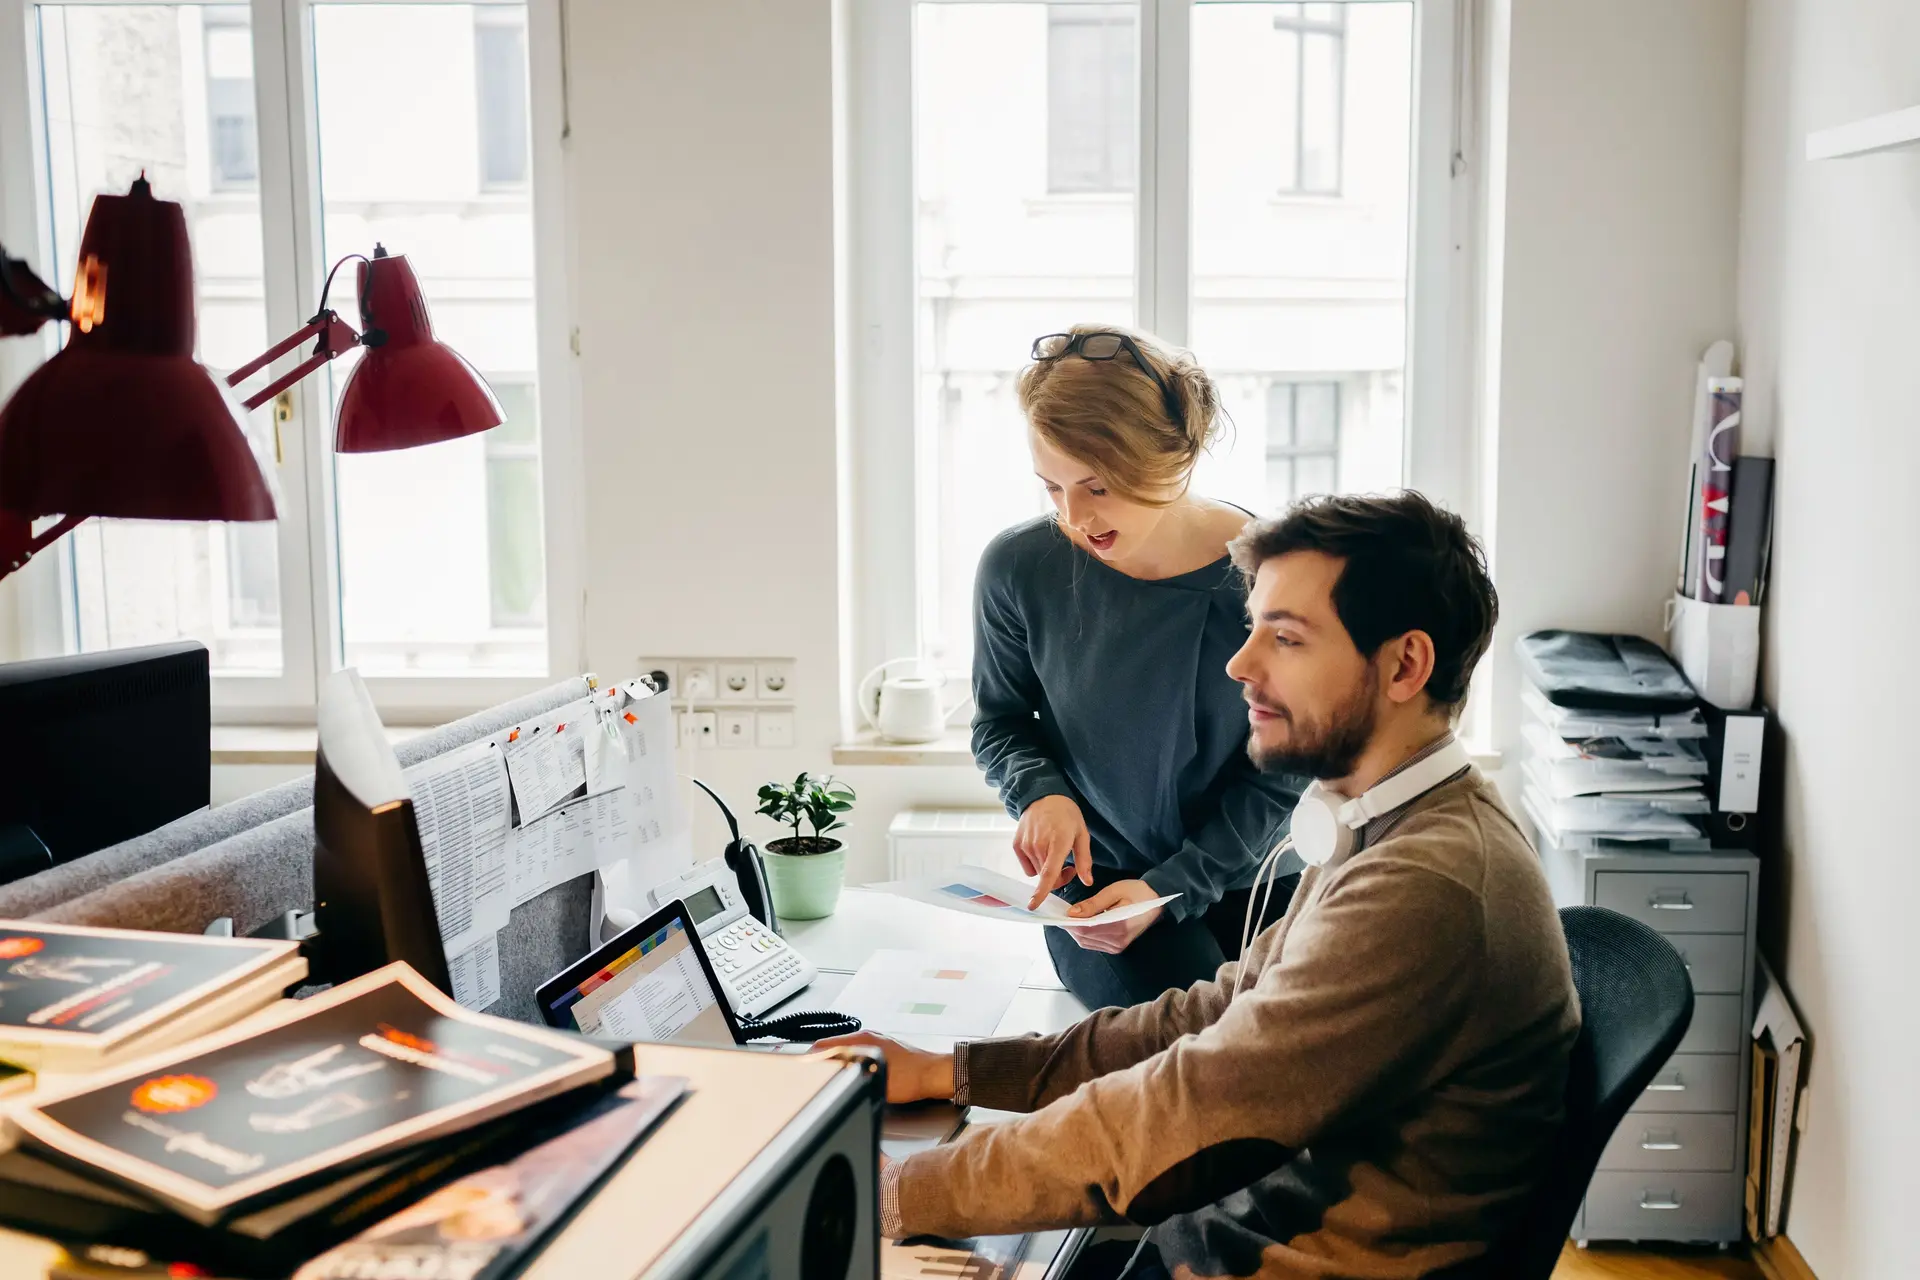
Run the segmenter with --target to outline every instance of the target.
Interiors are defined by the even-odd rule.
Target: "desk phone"
[[[752,917],[740,892],[737,880],[722,858],[716,858],[648,891],[651,905],[657,910],[678,899],[684,901],[736,1017],[755,1018],[806,988],[817,976],[818,970],[769,927]]]

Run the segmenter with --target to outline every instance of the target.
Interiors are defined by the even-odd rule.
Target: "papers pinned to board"
[[[619,865],[624,882],[653,886],[692,867],[691,842],[679,811],[674,755],[676,736],[670,701],[635,681],[591,694],[483,742],[435,758],[406,771],[446,955],[461,1005],[483,1010],[499,998],[498,933],[515,907],[582,875]]]
[[[1069,917],[1069,902],[1052,894],[1031,912],[1023,905],[1030,900],[1035,885],[976,865],[963,866],[911,879],[866,886],[871,889],[956,911],[1015,923],[1076,928],[1096,928],[1130,919],[1172,901],[1177,895],[1168,895],[1111,909],[1091,917]]]

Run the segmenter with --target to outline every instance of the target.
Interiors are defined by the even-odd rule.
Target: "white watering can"
[[[857,689],[857,703],[864,719],[887,741],[911,744],[933,742],[943,736],[951,711],[942,706],[941,693],[947,677],[932,663],[920,658],[898,658],[881,664],[868,673]]]

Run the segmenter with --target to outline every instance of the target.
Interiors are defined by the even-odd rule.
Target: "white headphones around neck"
[[[1375,785],[1361,796],[1348,800],[1325,788],[1319,780],[1312,781],[1295,806],[1290,829],[1291,848],[1310,866],[1323,866],[1352,854],[1357,830],[1371,820],[1398,809],[1461,772],[1472,762],[1465,747],[1456,739],[1451,739],[1431,754]]]

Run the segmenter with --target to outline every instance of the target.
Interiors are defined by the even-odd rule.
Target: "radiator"
[[[964,864],[982,866],[1014,876],[1023,875],[1010,845],[1017,823],[1001,809],[910,809],[897,813],[889,823],[888,838],[890,878],[897,880],[948,870]]]

